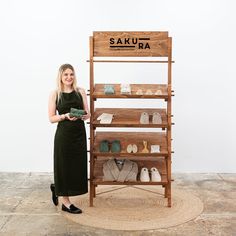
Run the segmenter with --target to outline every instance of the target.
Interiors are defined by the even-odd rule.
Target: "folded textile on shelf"
[[[103,164],[103,172],[104,176],[103,177],[103,181],[116,181],[120,182],[131,181],[136,181],[137,179],[138,170],[138,166],[136,162],[131,161],[127,159],[124,160],[123,163],[116,163],[118,162],[114,159],[110,159]]]
[[[160,151],[160,146],[158,145],[151,145],[151,153],[159,153]]]
[[[103,113],[96,119],[99,120],[100,120],[100,124],[111,124],[112,122],[112,121],[114,114],[104,113]]]

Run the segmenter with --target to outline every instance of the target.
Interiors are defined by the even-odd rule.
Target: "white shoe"
[[[140,181],[143,182],[149,182],[150,180],[148,169],[145,167],[144,166],[141,170],[140,177]]]
[[[127,147],[127,151],[128,153],[132,153],[133,148],[132,145],[133,144],[129,144]]]
[[[137,145],[135,143],[134,145],[133,143],[132,148],[133,153],[137,153],[138,149]]]
[[[140,118],[140,123],[143,124],[149,124],[149,116],[147,112],[142,112]]]
[[[151,170],[151,181],[154,182],[160,182],[161,181],[161,177],[159,173],[159,172],[156,167],[152,167]]]
[[[152,118],[152,123],[155,124],[162,124],[162,120],[161,116],[158,112],[154,112]]]

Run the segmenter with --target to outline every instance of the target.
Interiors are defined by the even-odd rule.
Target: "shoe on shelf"
[[[161,177],[159,172],[156,167],[153,167],[149,170],[151,170],[151,181],[154,182],[160,182],[161,181]]]
[[[136,91],[136,95],[143,95],[143,93],[142,89],[139,89]]]
[[[152,90],[148,89],[147,91],[146,89],[145,95],[153,95]]]
[[[143,140],[143,143],[144,147],[142,151],[140,152],[145,153],[149,153],[148,146],[148,145],[147,141]]]
[[[150,180],[148,169],[145,167],[144,166],[141,170],[140,177],[140,181],[143,182],[149,182]]]
[[[115,140],[111,142],[111,151],[112,153],[116,153],[121,152],[121,147],[120,140]]]
[[[134,145],[133,143],[132,148],[133,153],[137,153],[138,149],[137,145],[135,143]]]
[[[127,152],[130,153],[137,153],[138,149],[137,145],[135,144],[129,144],[127,147]]]
[[[109,152],[109,144],[108,140],[102,140],[99,145],[99,151],[102,152]]]
[[[162,95],[162,92],[159,88],[155,93],[155,95]]]
[[[143,124],[149,124],[149,116],[147,112],[142,112],[140,118],[140,123]]]
[[[152,123],[155,124],[162,124],[162,120],[161,116],[158,112],[154,112],[152,118]]]
[[[72,203],[68,209],[63,203],[62,205],[62,211],[64,211],[74,214],[78,214],[82,213],[82,210],[81,209],[76,207],[75,207]]]
[[[52,200],[55,206],[59,205],[58,204],[58,198],[55,193],[55,184],[51,184],[50,187],[50,189],[52,193]]]
[[[131,145],[130,143],[127,147],[127,153],[132,153],[133,149],[132,143]]]
[[[104,84],[104,94],[108,95],[111,94],[115,94],[115,90],[114,85],[110,85],[106,84],[105,86]]]

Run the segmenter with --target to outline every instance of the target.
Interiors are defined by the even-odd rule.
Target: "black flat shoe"
[[[63,203],[62,205],[62,211],[64,211],[74,214],[78,214],[82,213],[82,210],[76,207],[75,207],[72,203],[68,209]]]
[[[52,200],[55,206],[59,205],[58,204],[58,198],[55,193],[55,184],[51,184],[50,187],[52,194]]]

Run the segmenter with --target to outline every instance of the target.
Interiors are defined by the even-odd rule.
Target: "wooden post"
[[[172,67],[171,69],[172,63],[171,64],[172,58],[172,39],[170,36],[168,43],[168,93],[167,112],[168,119],[167,138],[168,148],[167,167],[167,182],[168,180],[167,186],[166,193],[168,200],[168,207],[171,207],[171,145],[171,130],[172,132],[171,124],[172,126],[171,117],[171,101],[172,95],[171,97],[172,85],[171,73]]]
[[[91,114],[90,121],[90,205],[92,208],[93,204],[93,199],[95,192],[93,180],[94,180],[93,169],[94,171],[94,159],[93,155],[94,139],[94,129],[93,125],[94,113],[94,101],[93,97],[94,89],[94,70],[93,55],[94,47],[93,42],[93,38],[94,37],[90,36],[90,77],[90,110]]]

